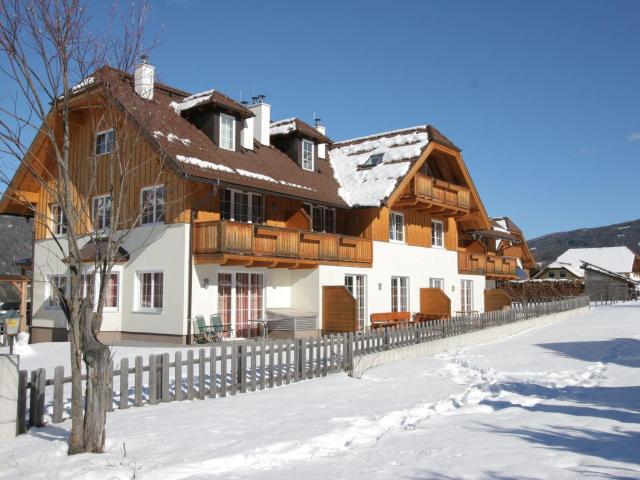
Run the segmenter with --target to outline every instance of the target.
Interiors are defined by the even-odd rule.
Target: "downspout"
[[[188,258],[188,287],[187,310],[187,320],[188,318],[186,345],[187,344],[191,345],[192,341],[192,292],[193,248],[193,230],[194,226],[195,210],[191,209],[190,216],[189,236],[188,243],[189,241]]]

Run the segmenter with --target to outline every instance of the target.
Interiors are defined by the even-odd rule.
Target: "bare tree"
[[[87,4],[80,0],[3,0],[0,10],[0,49],[5,61],[0,64],[1,73],[15,89],[0,102],[0,147],[5,156],[13,157],[57,208],[55,217],[15,188],[9,181],[11,168],[6,166],[2,176],[7,185],[6,193],[32,210],[36,223],[47,229],[58,250],[58,254],[68,269],[68,285],[58,290],[60,306],[68,322],[72,373],[72,426],[69,442],[69,454],[104,451],[107,404],[111,401],[111,358],[109,348],[98,339],[113,266],[121,251],[121,247],[142,213],[128,211],[129,178],[136,173],[131,154],[142,133],[140,118],[132,118],[116,99],[114,83],[106,80],[103,65],[111,65],[127,72],[142,51],[147,4],[145,0],[136,1],[121,16],[114,6],[107,26],[103,27],[100,34],[94,34]],[[93,154],[86,159],[82,185],[78,184],[77,164],[72,157],[78,116],[96,132],[105,125],[113,126],[118,135],[104,138],[110,152],[106,159]],[[104,228],[96,228],[91,202],[95,194],[104,193],[105,179],[110,200],[109,219],[100,218]],[[92,241],[94,246],[91,268],[87,269],[87,258],[83,258],[82,248]],[[44,143],[46,154],[35,152],[31,140]],[[84,392],[82,381],[83,364],[87,377]],[[103,179],[98,192],[97,181],[99,177]],[[162,162],[162,157],[147,160]]]

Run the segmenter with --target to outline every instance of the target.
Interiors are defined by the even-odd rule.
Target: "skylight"
[[[384,154],[382,153],[377,153],[369,156],[369,157],[364,163],[360,165],[360,168],[368,168],[373,167],[381,163],[383,159]]]

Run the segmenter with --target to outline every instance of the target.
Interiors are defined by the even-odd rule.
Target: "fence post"
[[[161,399],[163,403],[170,402],[169,386],[170,370],[169,372],[170,360],[169,353],[164,353],[161,357]]]
[[[221,375],[220,397],[226,397],[227,385],[227,346],[222,343],[221,350],[221,369],[220,367]]]
[[[210,387],[209,392],[210,398],[215,398],[217,391],[217,349],[214,345],[210,349]]]
[[[189,401],[194,399],[194,352],[191,348],[187,353],[187,378],[186,397]]]
[[[143,356],[136,356],[135,361],[135,381],[134,406],[138,407],[142,406],[143,372]]]
[[[266,343],[263,339],[260,343],[260,375],[259,388],[263,391],[266,387],[267,372],[266,367]]]
[[[128,381],[129,375],[128,358],[125,357],[120,360],[120,387],[119,392],[120,396],[119,403],[119,409],[125,409],[129,407],[128,403],[129,399],[128,394]]]
[[[199,348],[198,371],[199,375],[198,380],[198,398],[202,400],[206,398],[206,352],[205,348]]]
[[[175,401],[179,401],[183,400],[182,385],[182,351],[176,351],[174,357],[174,397]]]
[[[31,372],[30,406],[30,418],[29,422],[30,426],[41,427],[44,425],[44,412],[45,398],[46,376],[46,369],[40,368]]]
[[[17,417],[17,434],[21,434],[27,432],[26,404],[27,384],[28,375],[26,370],[20,370],[18,373],[18,394]]]
[[[239,362],[238,373],[241,393],[246,393],[247,389],[247,372],[246,374],[247,366],[247,343],[242,343],[239,347]]]
[[[63,420],[64,398],[63,386],[64,368],[63,366],[56,366],[54,370],[54,391],[53,408],[52,423],[61,423]]]
[[[252,343],[251,348],[251,355],[250,378],[250,389],[252,392],[256,390],[256,382],[257,362],[256,347],[257,349],[258,341]]]
[[[157,386],[156,363],[156,355],[152,353],[149,357],[149,367],[148,376],[149,390],[148,403],[152,405],[157,404]]]

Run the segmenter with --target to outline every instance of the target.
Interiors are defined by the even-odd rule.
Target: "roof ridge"
[[[350,143],[354,143],[365,140],[381,137],[387,135],[404,133],[409,131],[422,130],[422,129],[426,130],[430,125],[419,125],[417,126],[407,127],[405,128],[382,132],[377,133],[364,136],[347,139],[335,142],[335,145],[345,144]]]

